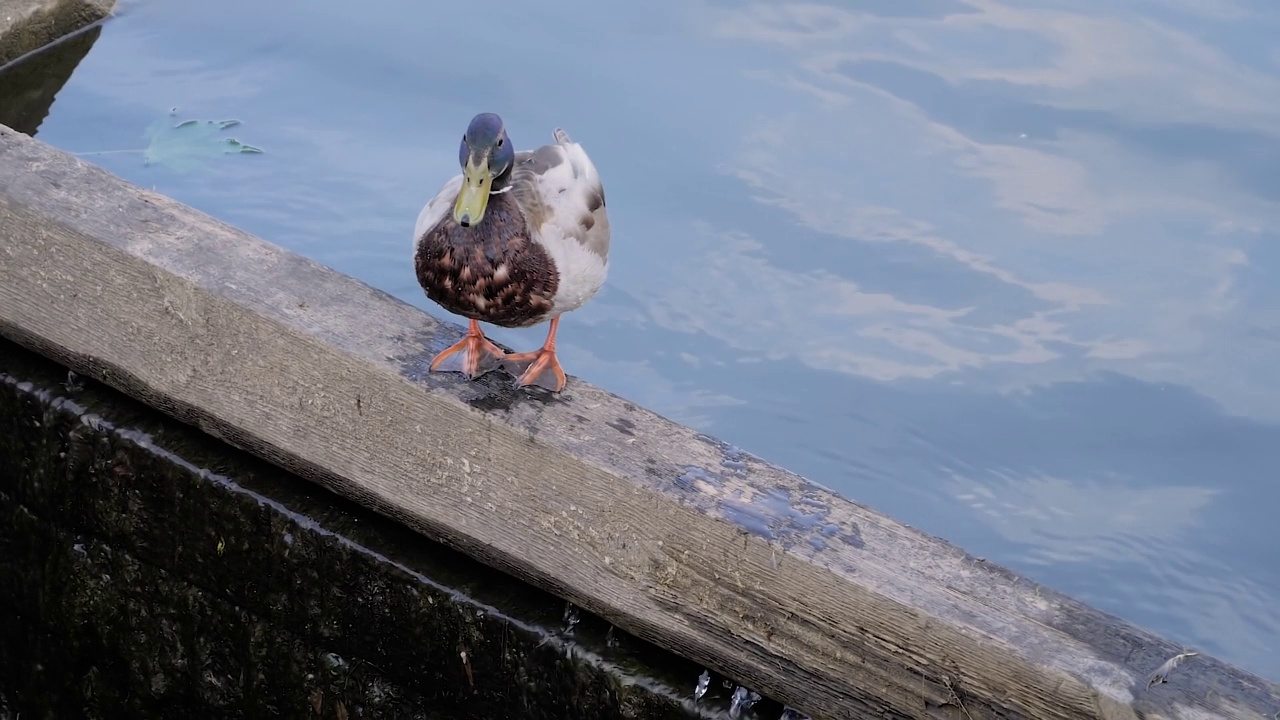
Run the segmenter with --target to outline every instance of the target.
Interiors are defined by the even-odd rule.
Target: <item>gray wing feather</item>
[[[603,258],[607,260],[611,235],[603,187],[597,171],[581,145],[572,142],[563,130],[557,128],[554,134],[556,143],[517,153],[512,180],[514,194],[533,226],[541,231],[546,226],[553,227]]]

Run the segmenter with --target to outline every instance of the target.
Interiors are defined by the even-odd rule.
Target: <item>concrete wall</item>
[[[115,0],[0,0],[0,68],[22,56],[79,31],[109,15],[114,7]]]
[[[6,341],[0,341],[0,579],[0,718],[297,717],[499,718],[689,718],[724,714],[731,692],[717,683],[696,707],[692,696],[701,668],[629,636],[585,612],[538,591],[230,447]],[[757,705],[777,718],[777,705]]]
[[[34,136],[46,117],[57,94],[96,41],[101,31],[101,26],[94,26],[31,56],[0,73],[0,125],[5,125],[25,134]]]

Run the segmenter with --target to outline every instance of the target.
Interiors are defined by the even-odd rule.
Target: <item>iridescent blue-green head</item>
[[[466,227],[479,224],[483,218],[495,180],[504,178],[514,164],[515,154],[501,118],[494,113],[480,113],[472,119],[462,139],[459,151],[459,159],[463,170],[464,182],[455,204],[454,217],[459,226]]]

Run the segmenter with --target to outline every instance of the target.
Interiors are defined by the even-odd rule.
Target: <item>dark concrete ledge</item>
[[[0,578],[0,718],[341,717],[568,719],[723,717],[732,694],[719,683],[695,705],[692,695],[701,669],[634,638],[548,594],[538,591],[173,420],[6,341],[0,340]],[[779,706],[759,703],[776,718]]]
[[[48,114],[57,94],[69,79],[72,73],[94,44],[101,33],[102,25],[95,25],[29,55],[0,71],[0,123],[25,134],[34,136]]]
[[[0,67],[69,35],[77,32],[107,17],[115,6],[115,0],[0,0]]]
[[[515,394],[497,373],[474,383],[424,373],[427,360],[461,331],[349,278],[11,131],[0,131],[0,330],[5,336],[491,565],[592,611],[619,627],[819,718],[1208,718],[1261,720],[1280,710],[1280,688],[1202,654],[1185,661],[1163,683],[1148,687],[1149,675],[1182,649],[841,497],[824,488],[573,378],[563,398],[543,399]]]

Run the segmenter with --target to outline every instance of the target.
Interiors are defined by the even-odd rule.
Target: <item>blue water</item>
[[[183,118],[242,120],[233,133],[265,154],[225,156],[194,170],[144,164],[136,152],[86,158],[370,283],[435,314],[410,270],[410,231],[421,205],[457,167],[457,138],[477,110],[501,112],[518,147],[544,143],[559,124],[587,147],[605,179],[614,231],[611,278],[601,296],[561,324],[560,347],[565,369],[1164,635],[1280,680],[1280,369],[1280,50],[1280,4],[1226,0],[947,0],[814,4],[687,0],[635,3],[459,3],[224,0],[214,3],[126,0],[61,94],[38,137],[72,152],[142,148],[144,128],[175,106]],[[546,329],[492,332],[496,339],[528,350]]]

